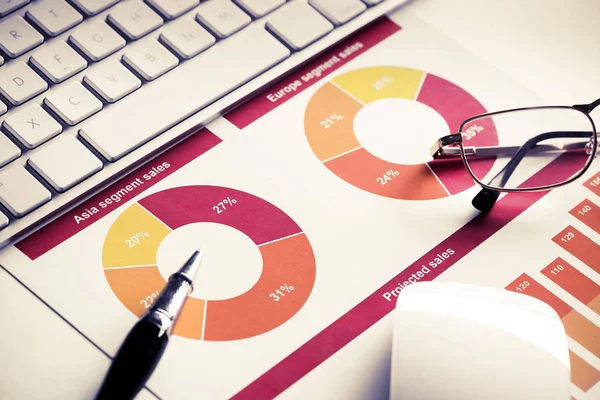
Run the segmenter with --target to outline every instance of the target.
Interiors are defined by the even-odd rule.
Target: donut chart
[[[412,68],[389,66],[377,66],[348,71],[332,79],[317,90],[310,100],[306,109],[304,120],[305,133],[310,146],[317,157],[328,169],[340,178],[360,189],[385,197],[407,200],[422,200],[437,199],[457,194],[473,186],[473,181],[460,160],[438,160],[414,164],[400,164],[381,159],[364,148],[358,140],[354,128],[355,117],[363,108],[376,101],[388,99],[405,99],[418,102],[431,108],[445,120],[452,133],[458,132],[461,123],[469,117],[486,112],[485,108],[470,94],[455,84],[432,74]],[[488,118],[486,123],[477,121],[465,127],[463,135],[465,146],[489,146],[499,144],[496,128]],[[482,176],[489,172],[495,160],[489,159],[476,163],[477,176]],[[399,136],[405,134],[409,145],[411,132],[398,132]],[[451,132],[437,132],[434,140]]]
[[[157,250],[162,241],[177,228],[190,224],[206,222],[226,225],[242,232],[258,247],[263,260],[262,271],[258,280],[250,289],[238,296],[221,300],[205,300],[194,297],[188,299],[173,333],[188,338],[210,341],[238,340],[259,335],[280,326],[298,312],[308,298],[314,285],[316,270],[314,253],[306,236],[295,222],[279,208],[260,198],[239,190],[216,186],[186,186],[169,189],[152,194],[131,205],[117,218],[108,231],[103,248],[103,271],[111,289],[124,306],[137,316],[141,316],[166,283],[157,266]]]

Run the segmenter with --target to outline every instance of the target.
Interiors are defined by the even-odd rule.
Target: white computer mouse
[[[421,282],[409,286],[399,293],[393,317],[393,341],[391,373],[391,399],[428,400],[472,400],[476,399],[495,400],[523,399],[532,400],[569,399],[570,365],[567,338],[560,318],[552,308],[535,298],[501,289],[462,284],[438,282]]]

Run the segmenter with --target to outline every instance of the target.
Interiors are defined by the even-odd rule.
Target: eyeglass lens
[[[464,140],[464,151],[467,165],[476,180],[493,188],[504,189],[531,189],[539,187],[558,185],[565,181],[564,177],[547,176],[541,181],[537,180],[534,188],[524,183],[528,178],[552,161],[563,164],[577,175],[586,165],[595,152],[591,150],[594,143],[594,126],[586,114],[571,108],[549,107],[510,111],[484,116],[467,122],[461,128],[461,132],[465,132],[467,128],[485,131],[494,126],[498,136],[498,146],[470,146],[468,141]],[[489,168],[491,162],[493,167]]]

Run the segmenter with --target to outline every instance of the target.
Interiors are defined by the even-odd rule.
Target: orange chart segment
[[[124,267],[156,264],[156,254],[161,241],[172,231],[151,214],[138,204],[133,204],[124,211],[111,227],[106,238],[103,251],[103,264],[104,268]]]
[[[426,164],[406,165],[394,164],[375,157],[364,149],[364,147],[324,163],[334,174],[372,193],[392,198],[411,200],[425,200],[446,197],[448,193]],[[392,180],[388,176],[393,176]]]
[[[321,162],[359,147],[360,145],[354,134],[353,123],[355,117],[362,105],[330,83],[327,83],[316,92],[306,110],[304,122],[307,138],[312,149]]]
[[[390,98],[402,98],[411,100],[415,99],[420,86],[425,74],[423,71],[401,67],[387,67],[384,66],[375,68],[366,68],[348,72],[341,75],[333,79],[334,83],[345,91],[349,93],[361,102],[365,104],[381,99]]]
[[[268,331],[282,324],[299,311],[309,297],[314,283],[316,271],[315,261],[312,249],[305,234],[300,234],[264,245],[259,247],[263,258],[263,271],[258,281],[250,290],[239,296],[230,299],[207,302],[204,340],[216,341],[241,339],[251,337]]]

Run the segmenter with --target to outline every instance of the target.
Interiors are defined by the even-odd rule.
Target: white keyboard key
[[[138,0],[133,0],[119,5],[112,10],[108,16],[108,20],[121,30],[129,39],[135,40],[140,38],[159,27],[163,24],[163,19],[147,5]]]
[[[42,35],[30,25],[20,16],[16,15],[0,23],[0,48],[10,57],[14,58],[28,51],[42,43],[44,39]]]
[[[32,64],[54,83],[59,83],[81,71],[87,67],[87,61],[68,45],[62,41],[55,41],[42,47],[31,56],[30,60]]]
[[[1,133],[0,134],[0,167],[1,167],[14,160],[21,155],[21,151],[14,143]]]
[[[166,26],[160,36],[160,40],[168,46],[172,50],[178,54],[181,58],[188,59],[193,57],[214,44],[216,40],[213,36],[195,21],[187,19],[181,19]]]
[[[59,89],[53,92],[44,100],[47,105],[69,125],[75,125],[85,119],[94,114],[102,109],[102,103],[78,82],[74,81],[60,87]]]
[[[271,12],[279,7],[284,4],[285,4],[286,0],[235,0],[238,5],[255,18],[261,17]]]
[[[0,102],[0,115],[2,115],[6,113],[8,109],[5,103],[1,101]]]
[[[9,14],[15,10],[29,3],[31,1],[29,0],[0,0],[0,17],[3,17]]]
[[[0,203],[6,207],[10,213],[17,217],[22,217],[47,202],[51,199],[51,193],[36,179],[26,170],[20,164],[7,168],[0,171]]]
[[[169,19],[173,19],[179,16],[188,11],[194,7],[199,4],[200,0],[145,0],[161,13],[164,17]]]
[[[324,15],[333,23],[337,25],[341,25],[351,20],[366,10],[367,6],[359,0],[309,0],[310,5],[311,5]]]
[[[27,148],[32,149],[36,147],[62,132],[62,126],[37,104],[32,104],[12,115],[5,120],[3,124],[5,128]]]
[[[82,52],[93,61],[99,61],[111,54],[122,48],[126,45],[126,40],[116,32],[102,20],[94,20],[85,24],[77,29],[70,35],[69,40],[72,43]]]
[[[238,7],[229,0],[212,0],[203,4],[197,8],[198,13],[197,16],[198,21],[202,23],[220,38],[225,38],[240,30],[251,22],[251,18]]]
[[[291,52],[263,28],[245,30],[181,65],[177,74],[169,74],[149,85],[142,91],[137,91],[123,99],[119,107],[109,107],[98,116],[82,127],[79,134],[110,161],[115,161],[216,100],[289,56]],[[223,60],[228,60],[227,69],[223,65]],[[131,110],[138,110],[134,115]]]
[[[27,10],[27,14],[30,19],[50,36],[55,36],[82,22],[83,18],[75,9],[63,0],[45,0],[37,2]]]
[[[81,11],[88,15],[94,15],[102,11],[119,2],[121,0],[71,0],[71,2],[75,4]]]
[[[0,57],[0,66],[4,64],[5,61],[3,57],[1,55]]]
[[[113,103],[119,100],[137,89],[141,86],[141,80],[139,79],[119,62],[116,60],[110,60],[91,69],[84,78],[85,83],[88,85],[108,102]]]
[[[382,2],[384,0],[362,0],[364,3],[370,6],[376,5]]]
[[[19,105],[39,94],[43,92],[48,88],[48,84],[27,65],[23,62],[17,62],[0,71],[0,93],[10,101],[14,105]]]
[[[301,50],[320,38],[332,31],[334,27],[328,20],[308,4],[300,2],[294,2],[287,5],[270,16],[266,25],[272,32],[294,50]]]
[[[123,61],[131,67],[147,81],[153,80],[164,74],[175,67],[179,64],[179,59],[154,39],[149,38],[141,42],[135,44],[128,47],[123,55]]]
[[[9,221],[7,217],[1,212],[0,213],[0,230],[4,228],[9,225]]]
[[[64,192],[104,168],[102,162],[87,149],[76,137],[70,135],[64,136],[53,142],[31,157],[28,162],[36,172],[42,176],[53,188],[59,192]]]

